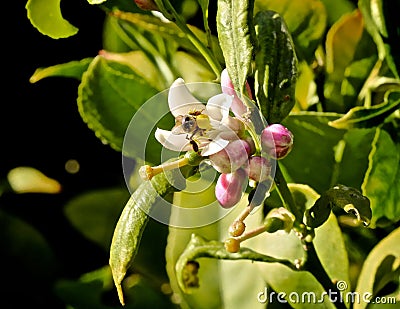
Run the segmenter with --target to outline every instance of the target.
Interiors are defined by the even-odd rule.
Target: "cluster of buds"
[[[185,165],[194,165],[199,163],[199,158],[210,164],[219,174],[215,187],[215,196],[222,208],[231,208],[238,204],[247,188],[251,188],[248,198],[249,203],[238,218],[233,222],[229,231],[231,236],[227,241],[226,246],[228,251],[235,252],[240,248],[240,242],[263,231],[272,232],[279,230],[289,231],[291,227],[292,217],[282,210],[270,216],[263,226],[255,230],[246,232],[244,220],[254,208],[263,204],[273,183],[273,169],[275,161],[285,158],[290,152],[293,146],[293,134],[281,124],[274,124],[266,126],[263,130],[255,130],[250,107],[243,102],[236,93],[226,70],[221,73],[222,92],[210,98],[206,104],[201,103],[191,93],[181,78],[177,79],[170,88],[168,96],[168,101],[170,112],[175,118],[175,124],[170,131],[158,127],[154,136],[165,148],[187,154],[176,161],[167,162],[155,167],[145,166],[140,169],[141,178],[150,179],[160,172],[181,167]],[[247,94],[251,99],[251,88],[246,84]]]

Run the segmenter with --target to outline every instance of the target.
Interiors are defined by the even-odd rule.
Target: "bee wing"
[[[181,134],[185,133],[182,126],[183,117],[185,116],[181,115],[180,115],[175,118],[175,125],[171,130],[172,133],[175,134]]]
[[[171,130],[172,134],[181,134],[186,133],[183,129],[182,124],[178,124],[174,126]]]

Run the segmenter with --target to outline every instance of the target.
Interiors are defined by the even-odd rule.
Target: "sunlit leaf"
[[[344,14],[352,12],[355,8],[355,6],[353,2],[349,0],[321,0],[323,3],[326,9],[328,20],[328,24],[331,25],[340,18]]]
[[[242,94],[245,86],[246,80],[250,71],[253,50],[254,32],[252,19],[253,15],[254,0],[244,1],[239,1],[223,0],[218,2],[217,17],[217,26],[218,36],[225,60],[226,67],[235,89],[238,93]]]
[[[360,11],[356,10],[350,13],[344,15],[328,30],[326,41],[326,65],[327,79],[324,86],[324,94],[327,100],[327,109],[331,111],[344,112],[350,107],[356,105],[356,98],[364,82],[377,59],[376,56],[375,46],[364,28],[364,21]]]
[[[396,146],[388,133],[382,129],[377,129],[372,142],[372,149],[368,156],[369,164],[361,187],[363,194],[367,196],[371,201],[371,205],[373,216],[371,226],[373,227],[380,218],[386,218],[395,222],[400,219],[399,195],[400,195],[399,177],[400,161],[399,147]]]
[[[391,280],[397,288],[389,295],[380,295],[382,300],[384,299],[389,302],[389,297],[392,297],[392,304],[394,299],[397,303],[400,301],[399,280],[399,270],[400,248],[399,244],[400,238],[400,228],[397,228],[387,236],[380,241],[370,252],[363,264],[361,272],[358,278],[357,286],[355,290],[360,297],[364,296],[368,297],[368,301],[374,302],[374,298],[380,291],[376,289],[377,285],[377,277],[384,274],[379,274],[382,263],[391,261],[386,270],[385,275],[393,274],[393,279]],[[369,303],[367,302],[354,302],[354,309],[362,309],[367,307]],[[388,302],[384,307],[391,307]]]
[[[8,182],[14,192],[19,193],[42,193],[53,194],[60,193],[62,188],[60,183],[56,180],[45,175],[40,171],[32,167],[21,166],[12,169],[8,172],[7,177]]]
[[[75,27],[63,18],[60,7],[61,0],[28,0],[26,7],[28,13],[28,17],[34,27],[38,29],[39,32],[52,38],[56,39],[69,37],[74,35],[78,32],[78,28]]]
[[[131,119],[134,114],[144,102],[157,92],[156,88],[139,73],[149,66],[149,63],[144,62],[142,57],[138,57],[134,65],[144,69],[134,71],[124,63],[122,64],[114,61],[110,61],[102,56],[97,56],[92,62],[82,78],[82,82],[79,87],[78,107],[82,118],[101,140],[117,150],[121,150],[125,133]]]
[[[73,61],[44,68],[40,68],[36,69],[32,76],[31,76],[29,80],[31,83],[35,83],[39,81],[44,78],[59,76],[62,77],[74,78],[80,80],[81,80],[83,74],[87,69],[90,64],[93,60],[93,58],[86,58],[79,61]]]
[[[329,122],[330,126],[340,129],[365,128],[377,126],[383,123],[385,119],[400,107],[400,92],[388,92],[385,97],[385,101],[380,104],[371,107],[367,107],[361,106],[352,108],[351,110],[342,117],[333,121]]]

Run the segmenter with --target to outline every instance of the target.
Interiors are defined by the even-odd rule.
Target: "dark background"
[[[68,200],[82,192],[92,189],[106,188],[123,184],[123,177],[120,153],[101,143],[82,120],[79,114],[76,103],[78,80],[52,77],[32,84],[28,80],[37,67],[44,67],[95,56],[102,47],[101,29],[105,14],[97,7],[89,5],[86,0],[75,0],[61,1],[63,17],[80,29],[78,34],[71,38],[55,40],[41,34],[30,23],[27,17],[24,0],[10,1],[11,9],[7,8],[4,12],[8,17],[6,22],[3,15],[2,47],[3,63],[2,79],[3,95],[0,117],[1,143],[0,179],[4,179],[10,169],[19,166],[31,166],[60,182],[63,187],[62,193],[54,195],[34,194],[4,194],[0,200],[0,209],[25,221],[38,230],[45,238],[54,251],[57,262],[56,276],[63,278],[75,278],[84,273],[106,264],[108,260],[108,254],[81,236],[66,219],[63,212],[63,207]],[[0,251],[1,270],[0,308],[66,308],[52,293],[51,287],[39,294],[35,287],[38,279],[25,271],[14,257],[7,255],[7,248],[4,253]],[[65,163],[70,159],[78,160],[81,169],[75,174],[68,173],[65,169]],[[4,246],[0,237],[0,248]]]

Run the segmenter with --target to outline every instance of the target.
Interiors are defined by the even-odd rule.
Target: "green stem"
[[[203,56],[210,66],[213,71],[217,77],[218,81],[222,70],[221,66],[214,55],[212,54],[211,50],[204,45],[199,39],[190,29],[182,18],[176,11],[172,5],[169,0],[163,0],[162,2],[163,6],[158,5],[160,1],[156,1],[156,2],[163,14],[169,18],[186,34],[188,38],[191,42],[198,50]],[[163,11],[166,10],[166,12]]]

